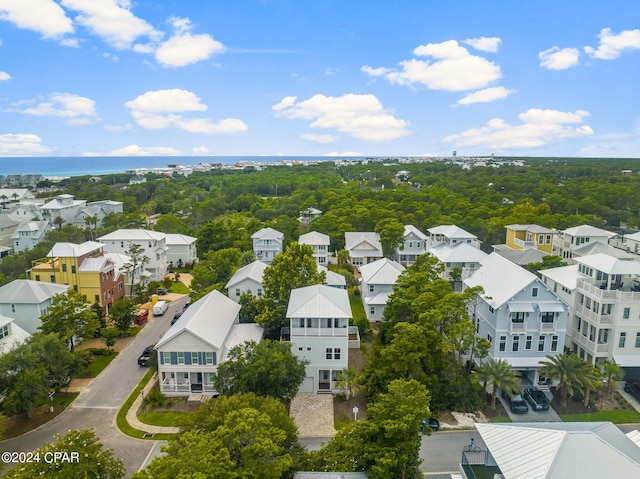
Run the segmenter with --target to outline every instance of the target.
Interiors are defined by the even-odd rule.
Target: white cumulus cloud
[[[73,24],[71,19],[67,17],[63,9],[53,0],[0,0],[0,19],[10,22],[20,28],[31,30],[40,33],[44,38],[55,39],[59,38],[66,34],[70,34],[74,32]]]
[[[139,37],[148,37],[155,40],[159,40],[162,34],[154,29],[149,23],[133,14],[130,10],[130,3],[116,0],[61,0],[61,3],[65,8],[79,12],[74,20],[85,27],[92,33],[98,36],[116,49],[128,49]]]
[[[507,98],[511,94],[517,91],[512,89],[507,89],[503,87],[493,87],[474,92],[466,96],[457,102],[458,104],[465,105],[476,103],[486,103]]]
[[[423,85],[435,90],[460,91],[476,89],[485,87],[502,76],[499,66],[483,57],[470,54],[467,49],[454,40],[441,43],[421,45],[415,48],[413,54],[419,57],[432,57],[426,60],[414,58],[400,62],[400,69],[394,69],[383,67],[374,68],[369,66],[364,66],[360,69],[371,76],[384,78],[391,83],[408,86]]]
[[[10,74],[6,72],[2,71],[0,71],[0,81],[6,81],[11,79],[12,78]]]
[[[538,57],[540,60],[540,65],[541,67],[553,70],[562,70],[577,66],[580,54],[578,49],[572,48],[565,48],[561,49],[555,46],[542,52],[539,52]]]
[[[190,118],[182,113],[207,111],[208,107],[202,103],[200,98],[191,91],[179,89],[149,91],[132,100],[125,103],[126,107],[131,109],[132,116],[136,123],[146,129],[155,129],[176,128],[195,133],[216,134],[229,134],[242,132],[247,130],[247,126],[242,120],[229,118],[214,122],[207,118]]]
[[[608,60],[617,58],[626,50],[635,50],[640,49],[640,30],[638,29],[621,31],[619,34],[614,34],[610,28],[603,28],[599,35],[600,42],[597,48],[587,46],[583,49],[590,57],[604,60]]]
[[[24,156],[48,154],[55,150],[54,149],[43,145],[40,137],[34,134],[2,134],[0,137],[0,156]]]
[[[70,93],[52,93],[47,99],[41,98],[30,100],[26,100],[16,103],[13,108],[7,109],[6,111],[36,116],[47,116],[63,118],[67,124],[74,125],[84,125],[94,123],[99,120],[95,107],[95,101],[85,97]]]
[[[375,141],[383,141],[396,139],[412,133],[407,129],[410,125],[408,121],[396,118],[384,108],[375,95],[346,94],[340,97],[331,97],[320,94],[316,94],[308,100],[297,102],[297,97],[286,97],[272,108],[276,117],[311,120],[310,127],[314,128],[333,129],[360,140]]]
[[[199,146],[201,147],[194,147],[193,150],[192,150],[195,155],[209,155],[211,154],[210,149],[204,146]]]
[[[120,149],[112,150],[107,156],[170,156],[183,154],[179,150],[169,147],[142,147],[138,145],[130,145]]]
[[[497,52],[501,43],[501,39],[497,37],[481,37],[473,39],[467,39],[462,42],[472,47],[477,50],[489,52],[493,53]]]
[[[554,110],[531,109],[518,115],[522,123],[518,125],[512,125],[499,118],[495,118],[486,123],[483,127],[470,129],[458,134],[451,135],[443,138],[443,142],[452,143],[457,147],[470,146],[481,146],[492,149],[521,148],[532,148],[539,147],[576,137],[589,136],[594,134],[593,129],[587,125],[578,126],[566,125],[568,124],[582,123],[589,113],[580,109],[574,112],[563,112]]]
[[[192,26],[189,19],[177,17],[173,17],[169,20],[175,31],[174,35],[164,42],[160,44],[155,53],[156,60],[162,65],[166,67],[181,67],[211,58],[215,54],[224,52],[226,48],[223,44],[207,34],[191,34]]]

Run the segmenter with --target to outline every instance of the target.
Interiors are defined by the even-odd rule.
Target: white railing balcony
[[[514,240],[514,244],[522,248],[523,249],[536,249],[536,242],[534,241],[525,241],[515,238]]]
[[[173,391],[188,392],[191,390],[191,386],[190,382],[176,382],[174,379],[173,381],[169,379],[161,382],[160,387],[161,391]]]
[[[526,322],[518,323],[510,322],[510,331],[515,332],[523,332],[527,331]]]
[[[347,337],[349,333],[347,327],[339,328],[306,327],[292,327],[291,330],[291,336],[301,336],[324,337]]]
[[[540,322],[539,325],[539,331],[544,332],[548,332],[555,331],[556,329],[556,323],[555,321],[553,322]]]

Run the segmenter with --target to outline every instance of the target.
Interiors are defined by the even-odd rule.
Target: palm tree
[[[493,387],[491,399],[491,405],[495,410],[496,404],[497,392],[500,387],[510,396],[515,391],[519,390],[521,385],[520,374],[518,371],[512,369],[510,364],[506,360],[500,359],[490,358],[478,369],[478,378],[483,382],[483,386],[485,393],[487,384],[491,383]]]
[[[584,405],[589,408],[590,395],[591,391],[596,390],[603,386],[602,381],[602,375],[600,369],[590,363],[588,363],[590,367],[588,370],[588,374],[586,378],[585,385]]]
[[[60,216],[56,216],[53,220],[53,224],[58,227],[58,230],[61,231],[62,227],[65,222],[65,220]]]
[[[573,395],[574,391],[584,391],[593,380],[593,366],[573,353],[565,353],[554,356],[547,356],[548,360],[539,362],[544,366],[544,371],[547,377],[552,381],[557,381],[557,388],[559,388],[562,407],[567,407],[567,397]]]
[[[342,389],[345,394],[345,397],[347,401],[360,390],[360,386],[358,383],[358,374],[355,369],[351,367],[348,367],[337,373],[336,378],[337,379],[336,384],[338,388]]]
[[[625,373],[621,366],[613,361],[605,360],[599,363],[602,367],[602,375],[606,383],[606,391],[609,397],[611,397],[613,389],[612,388],[612,383],[615,381],[619,381],[624,379]]]
[[[344,249],[338,251],[336,255],[337,256],[338,266],[343,267],[350,262],[350,256],[348,250]]]

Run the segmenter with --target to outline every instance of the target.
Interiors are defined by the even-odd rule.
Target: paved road
[[[72,429],[93,429],[105,447],[113,449],[115,455],[123,460],[129,476],[143,465],[148,456],[156,451],[158,441],[139,440],[124,435],[117,429],[116,422],[117,411],[144,375],[148,369],[137,366],[137,358],[145,347],[156,342],[169,329],[171,320],[175,312],[182,309],[189,297],[185,296],[172,302],[164,315],[152,319],[117,357],[78,397],[70,407],[47,424],[22,436],[0,442],[0,450],[13,452],[33,450],[53,440],[55,434],[64,434]]]

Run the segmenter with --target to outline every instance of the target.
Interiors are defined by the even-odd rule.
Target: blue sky
[[[235,1],[191,0],[0,0],[0,156],[264,155],[451,155],[486,155],[640,157],[639,85],[640,69],[640,4],[637,0],[525,1],[495,0],[345,0]]]

